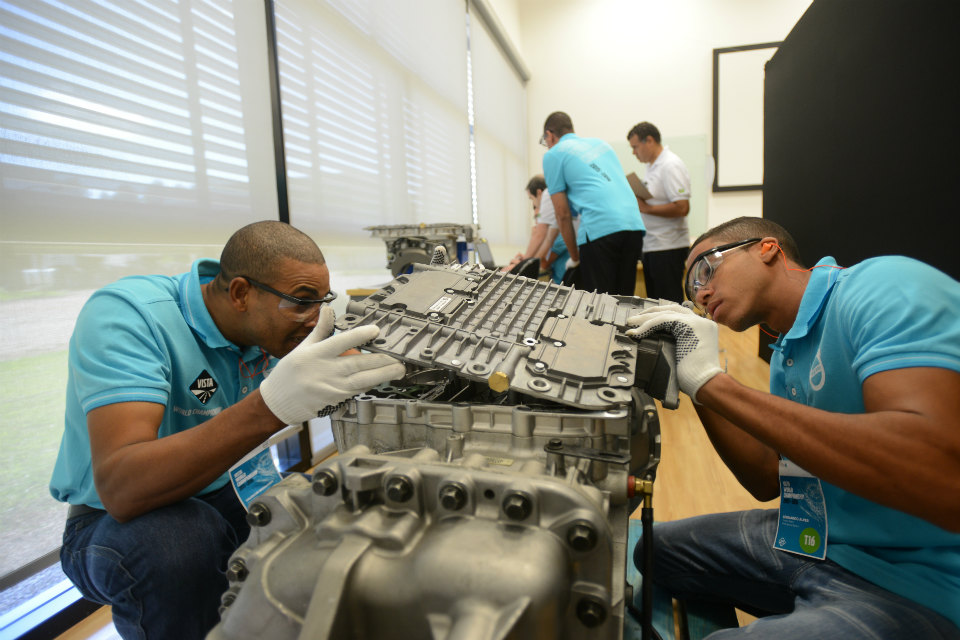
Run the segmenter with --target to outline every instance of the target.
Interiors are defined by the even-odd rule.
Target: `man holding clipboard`
[[[684,264],[689,248],[689,235],[687,216],[689,212],[690,182],[689,173],[683,161],[668,148],[663,147],[659,130],[650,122],[640,122],[626,135],[636,159],[648,165],[644,182],[634,172],[626,176],[637,200],[647,233],[644,239],[642,258],[647,297],[666,299],[678,303],[683,301],[683,284]]]

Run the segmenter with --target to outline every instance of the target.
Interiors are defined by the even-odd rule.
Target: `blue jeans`
[[[202,639],[219,620],[220,597],[228,588],[225,572],[229,556],[250,534],[244,511],[229,484],[218,491],[161,508],[120,524],[105,512],[89,513],[69,519],[66,524],[60,557],[64,572],[87,599],[112,606],[113,619],[118,632],[125,639]]]
[[[760,618],[746,627],[717,631],[707,636],[711,640],[723,640],[744,637],[784,640],[839,639],[901,640],[905,638],[960,640],[960,629],[948,619],[918,603],[895,594],[864,580],[830,560],[819,561],[772,549],[772,542],[776,534],[778,511],[774,509],[709,515],[656,524],[654,530],[654,584],[674,597],[686,601],[691,609],[696,601],[734,606]],[[638,564],[641,545],[636,546],[634,561]]]

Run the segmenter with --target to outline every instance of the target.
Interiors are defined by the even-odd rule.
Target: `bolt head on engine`
[[[525,520],[532,513],[532,503],[529,497],[522,493],[518,492],[512,492],[506,496],[503,502],[503,510],[509,519],[517,521]]]
[[[397,502],[407,502],[413,495],[413,486],[409,479],[402,476],[397,476],[388,480],[385,488],[387,497],[392,501]]]
[[[270,522],[271,518],[271,513],[268,507],[264,504],[260,502],[255,502],[250,508],[246,516],[247,521],[251,527],[264,526]]]
[[[444,509],[451,511],[455,511],[461,509],[465,505],[467,497],[464,489],[459,485],[450,483],[442,487],[439,493],[439,500]]]
[[[314,476],[312,484],[313,491],[319,495],[325,496],[329,496],[336,492],[339,487],[339,483],[335,474],[331,471],[326,469],[317,472]]]

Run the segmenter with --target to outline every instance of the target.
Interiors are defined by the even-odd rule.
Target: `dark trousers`
[[[643,232],[638,230],[617,232],[588,242],[579,246],[581,288],[590,291],[595,290],[599,292],[617,295],[633,295],[635,289],[637,262],[641,260],[643,243]]]
[[[679,303],[683,302],[684,298],[683,283],[685,267],[685,262],[689,252],[689,247],[668,250],[648,252],[644,253],[642,259],[647,298],[664,299]]]
[[[220,490],[154,510],[124,523],[118,522],[105,512],[97,511],[70,518],[66,524],[60,561],[64,572],[87,599],[112,606],[113,619],[118,633],[125,639],[154,639],[201,640],[219,620],[220,597],[228,587],[225,572],[230,555],[249,535],[245,511],[228,483]]]

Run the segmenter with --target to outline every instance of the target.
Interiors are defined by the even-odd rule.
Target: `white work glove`
[[[645,337],[657,331],[667,331],[674,335],[676,342],[676,364],[678,380],[681,389],[696,402],[696,393],[709,380],[723,371],[719,364],[718,335],[717,323],[698,315],[690,309],[674,303],[668,303],[645,309],[627,319],[627,324],[636,327],[628,330],[626,334],[637,339]]]
[[[568,258],[565,265],[565,269],[570,269],[579,266],[580,262],[579,260],[573,260],[572,258]]]
[[[394,358],[385,354],[340,355],[346,351],[371,341],[379,335],[379,328],[371,325],[358,327],[331,337],[335,316],[331,307],[324,304],[314,330],[292,351],[281,359],[259,387],[268,409],[287,424],[298,424],[316,417],[320,411],[329,406],[338,404],[381,383],[402,377],[405,373],[405,366]]]
[[[430,265],[433,266],[445,266],[448,262],[448,258],[446,249],[444,245],[436,245],[432,255]]]

